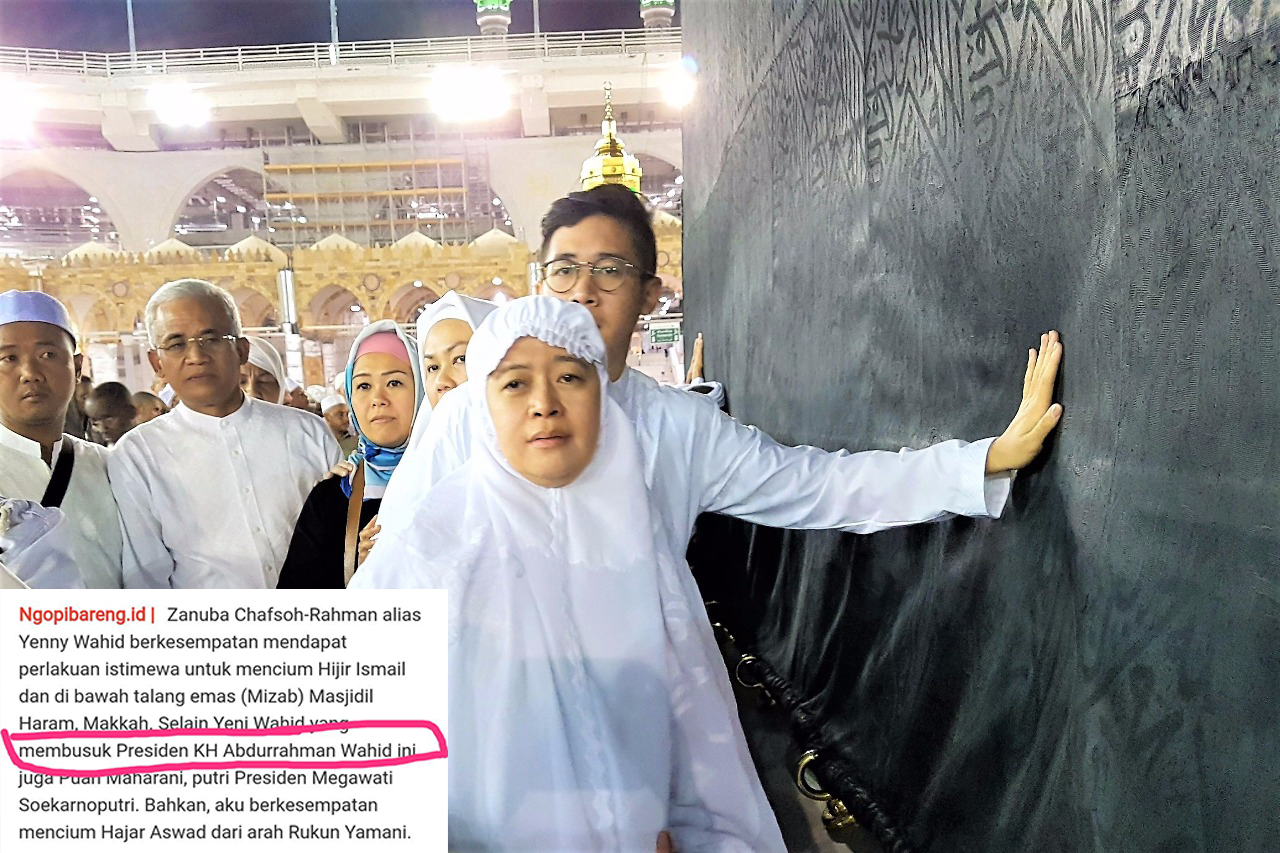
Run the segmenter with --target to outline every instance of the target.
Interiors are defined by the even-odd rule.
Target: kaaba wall
[[[1067,415],[1040,460],[1019,476],[1002,520],[960,520],[860,537],[713,523],[702,532],[696,570],[731,630],[781,677],[800,736],[822,751],[825,781],[902,849],[950,851],[1235,851],[1280,849],[1280,283],[1280,4],[1275,0],[919,0],[685,0],[685,50],[699,62],[699,93],[685,120],[685,331],[707,336],[707,376],[726,382],[732,414],[787,443],[878,450],[999,434],[1017,408],[1027,351],[1047,328],[1061,329],[1066,350],[1058,394]]]

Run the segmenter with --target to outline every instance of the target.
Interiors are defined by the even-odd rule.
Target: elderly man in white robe
[[[65,538],[75,566],[68,566],[88,588],[120,588],[122,581],[122,548],[119,517],[108,481],[106,448],[63,433],[66,413],[80,375],[82,356],[75,352],[76,344],[68,312],[59,301],[44,293],[14,290],[0,294],[0,498],[37,502],[50,508],[60,508],[66,517]],[[62,586],[80,586],[70,581]]]
[[[240,367],[248,361],[249,343],[242,335],[239,313],[229,292],[201,280],[186,279],[166,284],[153,295],[145,310],[152,368],[173,387],[178,403],[168,415],[141,425],[124,436],[111,455],[109,468],[125,531],[124,581],[131,588],[274,588],[302,505],[312,488],[341,457],[338,446],[322,419],[292,408],[255,399],[240,390]]]
[[[641,444],[652,501],[684,545],[700,512],[717,512],[767,526],[865,533],[957,515],[999,517],[1006,503],[1014,471],[1029,464],[1061,417],[1062,407],[1050,399],[1062,349],[1055,332],[1042,336],[1040,352],[1031,351],[1023,385],[1023,403],[1003,435],[972,443],[952,439],[920,450],[828,452],[812,447],[788,447],[722,413],[706,397],[661,385],[625,364],[631,337],[639,316],[655,310],[662,284],[656,275],[656,243],[647,210],[631,191],[616,185],[605,185],[558,200],[544,218],[541,277],[555,297],[584,305],[596,320],[607,347],[609,394],[631,418]],[[449,395],[437,406],[421,445],[410,450],[384,496],[379,519],[384,536],[420,522],[420,495],[469,459],[473,421],[478,417],[472,395]]]

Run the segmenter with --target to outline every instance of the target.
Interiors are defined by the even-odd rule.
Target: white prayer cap
[[[283,403],[286,390],[286,378],[281,360],[278,353],[270,343],[258,337],[249,336],[250,348],[248,363],[253,365],[273,375],[277,382],[279,389],[277,403]]]
[[[72,329],[69,315],[64,305],[54,297],[39,291],[10,290],[0,294],[0,326],[18,322],[41,322],[53,325],[63,330],[71,337],[73,348],[76,342],[75,334]]]
[[[320,404],[322,414],[327,412],[340,405],[346,405],[346,400],[340,395],[333,394],[325,397]]]
[[[488,301],[465,296],[451,290],[426,307],[416,322],[416,335],[419,352],[425,352],[425,340],[432,327],[440,321],[448,319],[458,319],[467,323],[474,331],[486,317],[498,307],[494,303]]]
[[[579,304],[548,296],[534,296],[514,300],[496,309],[471,340],[467,353],[468,375],[474,380],[480,380],[476,387],[483,388],[485,379],[496,369],[514,343],[522,337],[534,337],[552,346],[563,348],[572,355],[594,364],[603,371],[606,357],[605,347],[598,327],[590,312]]]
[[[285,376],[284,381],[288,392],[292,393],[302,387],[300,383],[291,376]]]
[[[171,407],[176,396],[176,392],[170,384],[166,383],[157,394],[166,405]]]

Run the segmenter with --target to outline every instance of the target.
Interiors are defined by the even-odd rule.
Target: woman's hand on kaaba
[[[1051,331],[1041,337],[1040,351],[1029,349],[1021,406],[1009,426],[989,447],[985,473],[992,474],[1024,468],[1038,455],[1048,434],[1058,425],[1063,413],[1062,404],[1052,402],[1053,390],[1062,355],[1063,348],[1057,332]]]

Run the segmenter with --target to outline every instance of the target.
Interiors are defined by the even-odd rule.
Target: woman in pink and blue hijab
[[[344,588],[355,568],[357,544],[347,530],[353,524],[360,530],[375,523],[383,494],[407,448],[413,424],[425,394],[416,342],[391,320],[382,320],[365,327],[353,344],[344,375],[344,387],[350,407],[351,426],[359,441],[349,460],[351,473],[322,481],[313,490],[301,512],[279,582],[279,588]]]

